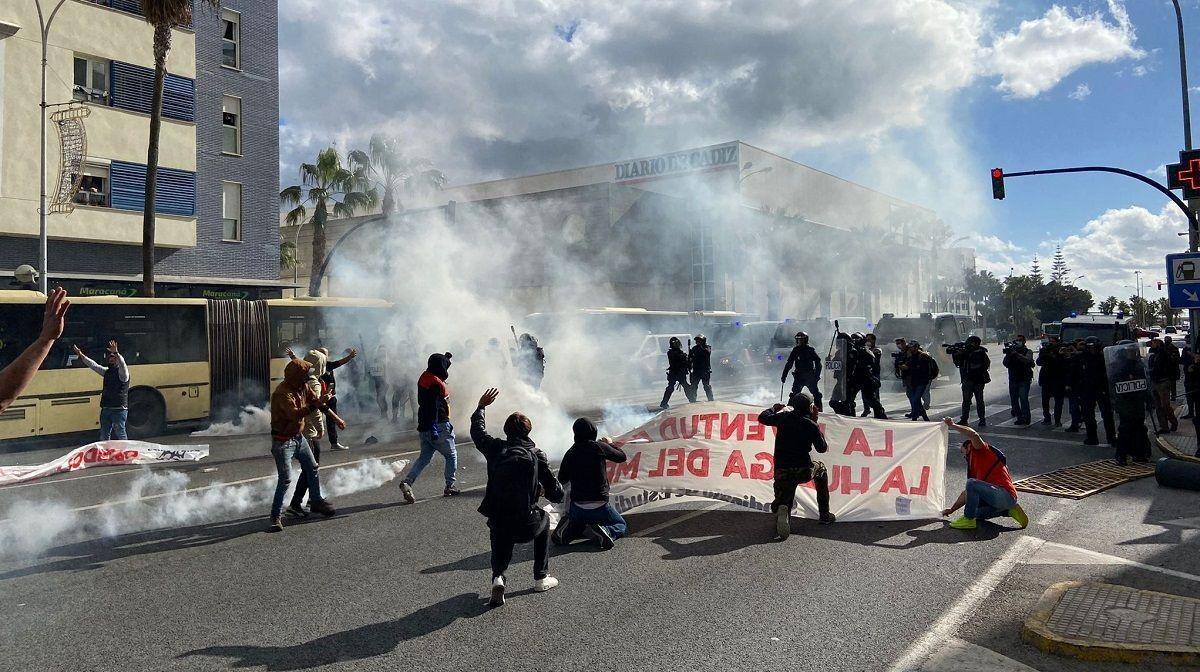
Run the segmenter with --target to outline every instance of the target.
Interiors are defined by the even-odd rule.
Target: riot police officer
[[[1105,360],[1100,341],[1097,337],[1091,336],[1085,339],[1083,352],[1078,358],[1080,370],[1079,391],[1086,434],[1084,445],[1099,445],[1095,412],[1099,406],[1107,442],[1114,445],[1116,437],[1115,423],[1108,391],[1108,376],[1105,369]]]
[[[954,364],[959,368],[962,393],[961,417],[958,424],[967,426],[971,409],[972,399],[974,399],[978,416],[978,427],[986,427],[986,416],[984,408],[984,389],[986,384],[990,382],[990,360],[979,336],[972,335],[968,337],[963,346],[955,349],[951,352]]]
[[[881,352],[873,347],[874,341],[873,336],[869,339],[859,332],[855,332],[851,337],[852,346],[850,353],[850,376],[851,386],[849,398],[851,410],[849,414],[853,416],[854,397],[857,393],[861,393],[865,412],[872,412],[875,418],[886,419],[887,417],[879,398],[880,382],[879,377]]]
[[[821,359],[814,348],[809,345],[809,336],[803,331],[795,333],[795,344],[785,365],[781,378],[781,383],[786,383],[788,373],[792,370],[793,380],[791,396],[807,388],[813,399],[813,404],[818,411],[822,411],[822,397],[819,385],[822,366]]]
[[[669,348],[667,352],[668,363],[667,376],[668,380],[660,406],[661,410],[669,407],[669,401],[676,386],[683,387],[686,396],[689,389],[687,380],[690,364],[688,354],[683,351],[682,344],[678,337],[671,337],[669,341]]]
[[[1141,355],[1140,346],[1132,341],[1126,340],[1104,349],[1103,353],[1108,379],[1108,391],[1112,397],[1118,421],[1116,440],[1114,444],[1116,462],[1123,467],[1131,457],[1134,462],[1149,462],[1152,453],[1145,423],[1147,408],[1150,404],[1149,384],[1146,367]]]
[[[827,357],[826,368],[832,372],[834,382],[830,397],[830,406],[836,414],[853,416],[855,412],[852,386],[849,378],[850,366],[851,336],[843,332],[835,333],[833,352]]]
[[[714,397],[711,385],[711,357],[712,347],[707,343],[706,338],[703,334],[696,334],[695,339],[695,345],[690,348],[688,355],[690,363],[689,401],[697,401],[698,386],[702,383],[708,401],[713,401]]]

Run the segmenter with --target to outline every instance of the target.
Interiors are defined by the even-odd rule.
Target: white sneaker
[[[549,576],[544,577],[544,578],[536,580],[533,586],[533,590],[536,592],[544,592],[553,589],[559,585],[559,581],[555,577]]]
[[[498,576],[493,579],[491,590],[491,597],[489,605],[493,607],[498,607],[504,605],[505,601],[505,582],[503,576]]]
[[[335,444],[330,448],[333,450],[348,450],[351,448],[350,447],[343,444],[337,443],[339,444]]]

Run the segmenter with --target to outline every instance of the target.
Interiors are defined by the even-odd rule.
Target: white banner
[[[624,464],[608,463],[611,502],[620,512],[668,496],[691,495],[721,500],[768,513],[773,495],[775,428],[758,423],[761,407],[731,402],[709,402],[683,405],[662,412],[638,428],[614,439],[630,457]],[[937,518],[945,507],[944,474],[949,432],[944,424],[858,418],[822,413],[817,421],[829,445],[828,453],[811,452],[812,460],[823,462],[828,470],[831,512],[841,521],[899,520]],[[811,481],[798,489],[792,515],[817,519],[816,493]]]
[[[177,462],[196,462],[209,455],[209,445],[184,445],[172,446],[138,441],[112,440],[93,443],[75,449],[55,460],[38,465],[0,467],[0,485],[23,482],[55,474],[76,471],[91,467],[129,465],[141,465]]]

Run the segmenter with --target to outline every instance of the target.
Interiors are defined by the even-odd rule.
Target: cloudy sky
[[[1101,295],[1130,295],[1134,269],[1145,270],[1150,297],[1163,274],[1162,254],[1182,250],[1183,219],[1160,194],[1130,179],[1104,175],[1017,178],[1009,181],[1004,202],[991,201],[987,169],[998,165],[1009,171],[1077,165],[1116,165],[1157,177],[1183,146],[1174,13],[1168,0],[1082,0],[1063,5],[1036,0],[677,0],[598,2],[570,0],[340,0],[334,21],[325,0],[281,0],[281,179],[291,184],[298,164],[325,146],[354,147],[376,130],[402,135],[412,155],[430,158],[456,183],[553,170],[738,139],[932,208],[979,249],[980,266],[1002,275],[1025,270],[1035,255],[1046,260],[1060,244],[1082,285]],[[1185,23],[1200,32],[1200,0],[1185,0]]]

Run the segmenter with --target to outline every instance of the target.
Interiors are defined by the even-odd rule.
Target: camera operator
[[[986,426],[986,418],[984,406],[984,389],[986,384],[991,382],[989,370],[991,362],[979,336],[971,335],[964,343],[947,346],[947,351],[951,356],[960,373],[962,396],[961,416],[958,424],[964,425],[968,423],[973,396],[977,408],[979,428]]]
[[[1043,417],[1042,424],[1047,425],[1061,426],[1061,418],[1065,394],[1065,364],[1058,336],[1050,336],[1048,342],[1040,349],[1035,362],[1039,368],[1038,383],[1041,389]],[[1053,414],[1051,410],[1051,402],[1052,398],[1054,403]]]
[[[821,394],[819,384],[822,366],[821,358],[814,348],[809,345],[809,336],[804,332],[796,332],[795,337],[795,344],[786,363],[781,378],[781,383],[786,383],[788,373],[792,370],[793,380],[791,394],[794,395],[806,387],[813,398],[813,405],[819,412],[823,411]]]
[[[870,411],[876,419],[887,419],[886,414],[879,397],[880,382],[879,378],[881,353],[874,345],[874,335],[864,336],[856,331],[852,336],[851,365],[851,376],[852,384],[850,397],[851,409],[850,415],[853,415],[853,401],[855,392],[861,392],[864,409],[863,417]]]
[[[1108,380],[1101,343],[1097,337],[1091,336],[1085,339],[1083,351],[1078,357],[1080,363],[1079,392],[1086,435],[1084,445],[1099,445],[1095,412],[1099,408],[1104,425],[1107,443],[1113,445],[1116,438],[1115,422],[1108,390]]]
[[[1026,337],[1022,334],[1018,334],[1013,342],[1004,344],[1003,351],[1004,355],[1003,364],[1008,370],[1010,402],[1012,414],[1016,419],[1015,425],[1029,425],[1031,421],[1031,412],[1029,404],[1029,395],[1035,363],[1033,355],[1026,345]]]
[[[929,385],[939,376],[939,368],[936,360],[921,348],[919,342],[913,341],[908,344],[906,355],[899,366],[906,383],[906,388],[911,409],[906,416],[915,421],[919,419],[930,421],[923,403],[923,396],[928,393]]]

